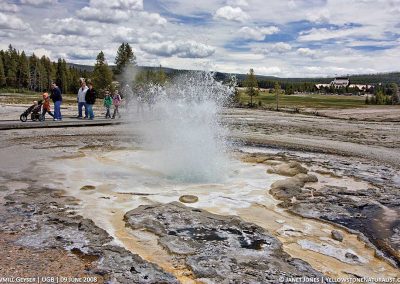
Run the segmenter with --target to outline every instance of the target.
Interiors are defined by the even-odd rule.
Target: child
[[[106,113],[105,118],[108,119],[106,118],[111,118],[110,110],[112,103],[113,105],[113,100],[110,95],[110,92],[108,91],[107,90],[105,95],[104,102],[104,106],[106,109]]]
[[[50,104],[50,98],[47,92],[45,93],[43,93],[43,101],[42,112],[42,116],[43,120],[45,120],[45,116],[47,112],[51,117],[53,117],[54,119],[54,115],[51,111]]]
[[[116,114],[118,114],[119,119],[121,116],[119,112],[119,107],[121,103],[121,98],[118,92],[118,90],[116,90],[113,97],[114,112],[112,118],[113,119],[115,119]]]

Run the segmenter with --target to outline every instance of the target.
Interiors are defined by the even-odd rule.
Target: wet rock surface
[[[398,219],[389,220],[384,218],[387,211],[393,211],[395,216],[399,216],[399,207],[388,207],[383,204],[392,193],[388,194],[383,193],[384,189],[376,190],[367,190],[350,191],[346,188],[335,187],[331,186],[326,186],[314,192],[312,197],[308,191],[302,191],[295,195],[296,202],[291,203],[287,200],[282,203],[282,205],[293,211],[303,216],[324,219],[344,226],[348,228],[362,233],[387,256],[390,257],[398,266],[400,263],[400,253],[399,255],[400,244],[393,241],[398,233],[396,229],[399,224]],[[396,201],[396,196],[393,196],[393,200]]]
[[[328,255],[337,259],[343,262],[351,264],[365,263],[368,261],[367,260],[359,256],[353,251],[349,249],[341,249],[326,243],[317,243],[307,240],[301,240],[297,242],[303,249],[307,249],[310,250],[326,255]]]
[[[86,185],[84,186],[83,186],[79,189],[82,190],[94,190],[97,188],[95,186],[91,185]]]
[[[338,241],[341,242],[343,241],[343,236],[340,232],[336,230],[332,230],[331,234],[332,238],[333,239]]]
[[[191,195],[183,195],[179,197],[179,201],[185,203],[194,203],[198,201],[199,200],[197,196]]]
[[[288,163],[279,164],[281,165],[272,166],[272,168],[268,170],[268,173],[273,173],[282,175],[287,176],[295,176],[298,174],[307,174],[308,170],[299,163],[295,161],[292,161]]]
[[[85,263],[83,267],[75,265],[76,270],[65,276],[81,275],[96,276],[108,283],[178,283],[177,279],[157,266],[144,260],[139,256],[111,243],[112,239],[107,232],[99,228],[91,221],[75,214],[73,209],[76,202],[73,198],[64,196],[62,191],[52,189],[36,188],[34,180],[26,180],[27,184],[34,185],[24,189],[19,189],[4,196],[5,205],[0,207],[0,233],[14,236],[10,245],[34,251],[40,257],[40,252],[44,253],[51,250],[66,251],[66,255],[73,255]],[[41,270],[35,272],[43,275]],[[31,261],[29,265],[35,265]],[[45,261],[38,259],[37,261]]]
[[[301,163],[313,167],[323,167],[327,169],[319,173],[323,175],[327,175],[333,178],[340,178],[345,175],[364,181],[371,186],[355,190],[350,187],[344,187],[327,184],[315,189],[312,184],[306,183],[315,181],[313,177],[305,178],[311,174],[297,174],[296,176],[275,182],[269,192],[277,199],[282,201],[281,206],[295,213],[305,217],[316,218],[332,222],[361,233],[379,250],[377,254],[387,258],[395,265],[400,266],[400,243],[399,239],[400,213],[400,185],[396,179],[398,174],[397,170],[387,166],[378,165],[368,162],[357,162],[356,166],[351,159],[328,155],[320,155],[320,159],[311,160],[307,157],[298,156],[290,152],[285,152],[277,155],[278,160],[286,161],[290,159],[295,159]]]
[[[44,165],[48,159],[58,155],[61,159],[84,156],[78,149],[102,150],[115,148],[116,141],[130,143],[137,138],[129,129],[119,128],[112,127],[71,128],[67,132],[61,129],[31,130],[23,132],[19,130],[5,132],[0,138],[3,162],[0,174],[0,199],[2,203],[0,209],[0,235],[14,236],[4,245],[12,251],[14,247],[19,251],[32,251],[36,259],[42,257],[40,253],[53,252],[66,252],[67,256],[75,256],[86,262],[81,267],[83,273],[91,273],[113,279],[115,283],[174,283],[177,279],[125,250],[110,244],[108,235],[94,224],[73,213],[76,200],[65,197],[62,192],[35,186],[36,181],[24,179],[28,176],[40,176],[33,171],[35,165],[30,162],[40,160]],[[255,140],[258,146],[275,145],[296,149],[301,152],[293,153],[287,150],[262,156],[254,154],[252,158],[255,162],[271,166],[277,166],[292,159],[314,172],[313,165],[325,168],[319,173],[333,177],[352,176],[372,184],[377,188],[366,188],[355,193],[350,188],[327,185],[321,189],[314,190],[315,196],[306,186],[292,196],[296,197],[295,202],[282,203],[286,208],[300,215],[321,218],[363,233],[373,244],[389,256],[398,254],[400,243],[400,228],[398,210],[400,203],[400,178],[397,170],[384,164],[384,160],[395,161],[394,165],[398,165],[399,126],[389,125],[354,125],[350,129],[343,127],[344,123],[337,120],[332,121],[328,124],[318,118],[316,123],[309,124],[308,118],[300,119],[293,117],[289,119],[294,123],[288,125],[286,118],[277,120],[273,111],[273,119],[262,120],[247,133],[241,130],[241,137],[246,136],[251,143],[253,134],[269,134],[269,139]],[[191,255],[197,252],[197,240],[190,242],[182,242],[173,235],[160,239],[160,243],[185,261]],[[326,146],[333,149],[329,153],[344,153],[336,144],[341,141],[354,143],[345,152],[360,157],[360,152],[370,160],[321,154],[313,155],[301,151],[305,150],[327,152],[319,147],[321,136],[331,140]],[[5,181],[25,182],[32,185],[24,189],[20,188],[15,192],[3,185]],[[298,140],[299,134],[304,135],[302,128],[305,124],[309,125],[306,133],[311,139]],[[357,255],[347,251],[344,255],[346,260],[357,261]],[[15,261],[15,254],[8,255],[3,254],[7,262]],[[380,139],[381,134],[387,134],[388,129],[391,133],[389,139]],[[286,145],[288,140],[295,140],[297,146]],[[156,276],[149,278],[147,272],[156,271]],[[65,259],[61,258],[52,261],[61,264]],[[33,261],[26,261],[24,264],[34,267]],[[14,174],[2,177],[3,172],[13,172]],[[26,166],[33,170],[30,173],[23,170]],[[377,159],[381,163],[373,164],[372,159]],[[50,177],[57,180],[60,175]],[[133,266],[127,266],[132,263],[138,263]],[[268,120],[274,125],[267,125]],[[256,247],[263,246],[256,243]],[[105,260],[104,265],[99,262]]]
[[[275,238],[256,225],[244,222],[240,218],[216,215],[196,208],[187,207],[177,202],[167,203],[169,204],[141,206],[126,213],[124,217],[127,226],[135,230],[145,230],[156,234],[159,238],[159,243],[179,260],[189,267],[196,279],[208,283],[276,283],[281,276],[292,277],[321,277],[322,275],[313,269],[304,261],[292,258],[282,250],[281,243]]]
[[[102,275],[88,273],[88,270],[93,269],[93,259],[87,258],[83,258],[61,248],[38,249],[17,244],[16,241],[19,237],[19,234],[0,233],[0,262],[0,272],[8,277],[27,277],[25,278],[48,276],[57,276],[83,278],[84,276],[89,282],[104,283],[106,281]]]
[[[287,201],[291,198],[296,197],[300,195],[305,184],[309,182],[317,182],[318,180],[315,175],[299,173],[292,177],[282,180],[277,181],[271,185],[271,189],[270,191],[273,196],[279,199],[282,199]]]

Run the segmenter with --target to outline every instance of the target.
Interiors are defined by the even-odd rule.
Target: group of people
[[[93,107],[98,97],[96,90],[93,87],[93,83],[89,82],[87,87],[85,79],[81,79],[80,82],[81,86],[78,91],[77,95],[78,111],[77,119],[86,119],[93,120],[95,116],[94,113]],[[48,114],[52,117],[54,121],[61,121],[62,117],[61,112],[62,96],[60,88],[59,88],[54,81],[51,85],[51,92],[50,96],[47,92],[42,95],[43,99],[42,116],[44,120],[46,114]],[[109,91],[105,91],[105,96],[103,102],[106,111],[105,118],[115,119],[117,115],[120,118],[119,108],[123,100],[116,89],[112,95]],[[54,104],[54,113],[51,112],[50,101],[51,99]],[[114,108],[113,114],[111,117],[111,109],[112,105]],[[84,109],[84,117],[83,114],[83,107]]]
[[[78,114],[77,119],[83,119],[81,118],[93,120],[94,116],[93,106],[95,103],[97,96],[97,94],[93,87],[93,83],[89,82],[88,86],[90,87],[86,86],[86,81],[83,79],[81,79],[81,86],[78,91],[77,97],[78,107]],[[122,100],[120,95],[116,89],[113,95],[108,91],[105,92],[105,96],[103,102],[103,104],[106,109],[106,113],[105,118],[110,118],[114,119],[118,115],[120,118],[119,107],[121,104]],[[114,107],[114,111],[112,117],[110,110],[112,105]],[[84,107],[84,112],[85,116],[82,118],[82,111]]]

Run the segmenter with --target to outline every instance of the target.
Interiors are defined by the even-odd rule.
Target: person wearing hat
[[[42,94],[43,100],[42,113],[43,121],[45,118],[46,113],[47,113],[52,117],[54,118],[54,114],[51,111],[50,102],[50,98],[47,92],[46,92]]]

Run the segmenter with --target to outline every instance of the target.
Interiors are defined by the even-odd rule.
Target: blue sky
[[[123,42],[131,43],[140,65],[155,66],[161,65],[174,68],[195,69],[208,69],[226,72],[246,73],[252,67],[257,74],[286,77],[331,76],[349,74],[400,71],[400,0],[268,0],[113,0],[81,0],[77,1],[55,0],[0,0],[0,48],[5,49],[10,43],[18,49],[56,59],[61,56],[71,62],[94,65],[96,55],[103,50],[109,63],[113,63],[117,48]]]

